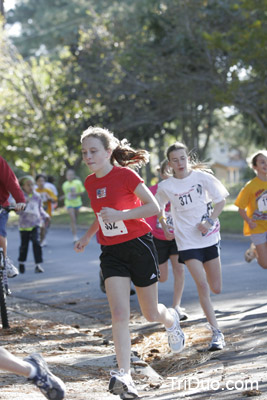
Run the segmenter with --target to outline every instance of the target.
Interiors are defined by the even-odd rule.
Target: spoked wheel
[[[2,273],[0,273],[0,304],[1,312],[2,328],[5,329],[9,328],[8,317],[7,309],[6,304],[6,298],[5,289],[4,287]]]

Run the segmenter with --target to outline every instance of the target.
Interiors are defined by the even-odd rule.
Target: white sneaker
[[[208,350],[211,351],[213,351],[222,350],[225,345],[225,342],[223,333],[218,329],[209,324],[208,323],[208,327],[212,332],[212,339],[209,346]]]
[[[185,336],[183,332],[180,327],[179,318],[179,316],[177,312],[173,308],[169,308],[168,310],[174,318],[175,320],[175,325],[174,329],[166,329],[166,330],[168,337],[168,342],[169,346],[174,353],[178,353],[182,351],[184,349],[185,343]]]
[[[174,308],[177,313],[178,313],[179,319],[181,321],[187,320],[188,319],[188,315],[185,311],[185,309],[180,307],[181,306],[175,306]]]
[[[10,260],[8,256],[6,256],[5,262],[6,266],[7,276],[8,278],[12,278],[16,277],[19,273],[17,268],[13,265],[11,260]]]
[[[77,235],[75,236],[73,236],[73,243],[75,244],[79,239]]]
[[[112,371],[110,372],[111,378],[109,384],[109,392],[115,395],[119,395],[121,399],[133,399],[138,398],[138,393],[136,389],[133,381],[130,375],[126,373],[125,373],[123,369],[119,370],[121,371]]]
[[[43,239],[40,244],[41,247],[46,247],[47,245],[47,240],[45,239]]]

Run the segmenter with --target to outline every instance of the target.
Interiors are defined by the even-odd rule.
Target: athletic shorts
[[[125,277],[129,277],[136,286],[141,287],[147,287],[158,281],[159,275],[157,250],[156,250],[151,233],[149,233],[140,237],[118,244],[106,246],[107,245],[101,245],[102,252],[100,256],[100,266],[102,270],[104,280],[110,277],[116,276]]]
[[[263,244],[267,242],[267,232],[263,232],[265,233],[253,234],[252,234],[250,238],[251,238],[251,240],[254,244],[255,246]]]
[[[164,263],[168,260],[171,255],[177,255],[177,259],[178,257],[178,251],[175,239],[171,240],[172,241],[166,240],[161,240],[154,237],[153,238],[158,254],[159,264],[163,264]]]
[[[0,214],[0,235],[4,237],[8,236],[7,235],[6,230],[6,226],[8,218],[8,214],[4,209]]]
[[[220,255],[220,241],[216,244],[205,248],[194,249],[190,249],[181,251],[178,251],[179,257],[179,261],[180,263],[184,263],[188,260],[192,259],[196,259],[204,263],[219,257]]]

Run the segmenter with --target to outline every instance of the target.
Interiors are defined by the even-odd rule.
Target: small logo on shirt
[[[156,277],[156,276],[153,272],[150,278],[151,279],[157,278]]]
[[[96,195],[97,199],[103,198],[106,197],[106,186],[105,188],[97,189],[96,191]]]

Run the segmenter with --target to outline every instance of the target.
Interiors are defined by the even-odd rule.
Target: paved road
[[[203,327],[205,320],[202,315],[194,283],[187,270],[183,302],[190,316],[190,320],[183,323],[187,344],[185,350],[177,355],[161,353],[158,361],[149,361],[155,370],[166,378],[158,390],[146,385],[139,376],[137,380],[138,388],[143,398],[150,400],[177,400],[181,398],[203,400],[214,398],[221,400],[244,400],[249,396],[256,396],[262,400],[267,400],[266,363],[266,319],[267,315],[266,292],[267,271],[262,270],[254,260],[250,265],[243,261],[243,254],[250,243],[241,237],[231,238],[224,237],[222,241],[222,256],[224,289],[222,294],[213,297],[213,301],[222,329],[226,336],[227,345],[224,351],[215,353],[203,352],[207,342],[207,332]],[[26,330],[24,334],[23,348],[33,346],[37,339],[38,349],[42,347],[50,363],[56,365],[56,371],[66,383],[70,400],[84,400],[84,392],[90,400],[115,398],[106,392],[108,373],[101,379],[96,378],[95,366],[100,364],[102,373],[115,364],[112,346],[103,346],[102,339],[94,334],[99,328],[105,337],[111,337],[109,321],[110,317],[106,296],[99,290],[99,246],[94,239],[84,253],[76,254],[73,249],[72,236],[68,230],[52,228],[48,236],[49,244],[44,250],[44,261],[45,274],[34,274],[34,265],[31,250],[25,273],[10,281],[10,285],[15,297],[9,301],[14,316],[20,315],[21,325],[24,319],[34,316],[31,325],[37,324],[36,334],[30,334],[25,343]],[[165,340],[165,333],[162,327],[142,321],[132,318],[132,330],[138,334],[150,330],[150,346],[161,345]],[[15,399],[24,400],[28,398],[27,386],[19,385],[15,380],[12,385],[3,383],[4,387],[0,396],[4,400]],[[19,235],[16,227],[8,229],[9,243],[9,254],[15,261],[18,253]],[[201,385],[211,382],[218,384],[219,388],[200,386],[181,389],[176,386],[171,387],[169,379],[172,375],[172,367],[176,384],[198,379]],[[172,289],[172,279],[165,283],[159,285],[159,299],[168,306],[171,305]],[[46,317],[61,324],[55,341],[54,331],[44,322],[40,338],[39,319],[46,322]],[[21,352],[21,338],[14,340],[14,333],[10,348],[16,352]],[[132,312],[140,310],[135,296],[131,296]],[[258,383],[259,390],[243,390],[252,381]],[[80,319],[78,325],[86,327],[86,335],[83,330],[70,327]],[[233,385],[240,384],[234,390],[226,388],[229,383]],[[108,360],[112,363],[106,368],[103,360]],[[76,340],[71,340],[69,329],[75,329],[71,334]],[[56,351],[58,340],[60,344],[60,351]],[[60,331],[60,327],[64,326],[64,332]]]
[[[97,318],[106,322],[109,317],[109,311],[106,296],[99,290],[99,263],[98,259],[100,251],[99,246],[94,238],[86,249],[84,253],[76,254],[73,249],[72,236],[68,229],[51,227],[48,237],[48,246],[43,249],[45,274],[35,274],[32,251],[30,246],[26,268],[26,273],[10,280],[10,286],[15,296],[35,300],[42,303],[70,309],[88,316]],[[243,300],[261,301],[266,295],[266,283],[267,273],[259,267],[255,261],[249,264],[244,261],[243,254],[249,244],[249,240],[239,237],[224,237],[221,246],[221,256],[223,268],[223,293],[213,297],[213,303],[217,311],[224,310]],[[190,275],[186,269],[185,286],[182,304],[190,314],[201,313],[196,288]],[[19,234],[16,227],[10,227],[8,231],[8,248],[9,256],[16,262],[18,254],[19,240]],[[170,267],[170,278],[167,283],[159,284],[159,301],[170,307],[172,299],[172,273]],[[131,304],[132,310],[140,310],[135,296],[131,296]],[[82,236],[83,230],[78,233]]]

